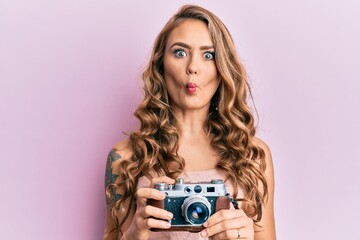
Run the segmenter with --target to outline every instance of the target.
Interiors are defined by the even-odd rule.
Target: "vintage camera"
[[[231,198],[229,194],[227,194],[223,180],[214,179],[209,182],[193,183],[184,183],[183,179],[181,178],[177,180],[176,185],[172,185],[164,183],[159,183],[155,184],[155,188],[160,191],[165,192],[166,196],[165,199],[160,201],[151,199],[149,203],[156,207],[161,208],[173,213],[173,219],[169,221],[171,224],[171,228],[167,229],[150,229],[154,231],[183,231],[198,232],[205,228],[201,225],[207,221],[210,216],[221,209],[229,209]]]

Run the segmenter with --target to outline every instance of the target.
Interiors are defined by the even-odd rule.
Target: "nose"
[[[196,75],[198,72],[199,71],[194,68],[188,67],[187,72],[187,74],[191,75],[194,74]]]
[[[194,56],[190,58],[190,61],[187,68],[187,73],[188,75],[197,74],[199,73],[199,64],[197,59]]]

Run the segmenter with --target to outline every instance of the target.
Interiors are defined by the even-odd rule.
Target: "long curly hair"
[[[236,199],[243,202],[244,211],[257,222],[261,220],[262,214],[262,208],[267,196],[267,183],[264,175],[265,167],[265,151],[255,143],[254,138],[256,129],[254,123],[254,118],[247,102],[251,94],[246,72],[237,55],[231,35],[226,27],[219,18],[209,11],[201,7],[192,5],[185,5],[169,20],[156,39],[148,66],[143,73],[144,91],[144,97],[134,114],[140,121],[140,130],[131,133],[129,137],[129,147],[132,155],[121,161],[117,170],[121,182],[108,186],[106,190],[107,200],[111,202],[111,194],[115,188],[122,187],[122,197],[112,202],[112,213],[115,224],[113,229],[107,229],[105,234],[112,232],[118,234],[130,212],[123,209],[122,203],[128,199],[133,203],[137,184],[140,177],[145,176],[151,178],[150,172],[154,171],[160,175],[165,175],[175,179],[184,171],[185,160],[178,153],[180,132],[175,126],[176,120],[173,115],[169,100],[163,75],[164,71],[163,67],[164,53],[168,37],[172,30],[185,20],[192,19],[203,21],[207,26],[213,43],[216,56],[215,61],[220,79],[219,87],[211,100],[208,119],[205,123],[204,128],[210,139],[212,147],[217,151],[220,157],[217,167],[226,171],[226,180],[230,180],[234,185],[233,197],[237,196],[239,186],[244,192],[244,199]],[[119,210],[126,215],[120,223],[116,217]]]

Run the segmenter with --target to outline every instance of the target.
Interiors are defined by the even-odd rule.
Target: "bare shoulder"
[[[265,163],[267,167],[267,172],[272,171],[273,165],[272,160],[272,156],[270,148],[266,142],[265,142],[261,139],[257,137],[254,137],[254,142],[255,144],[263,149],[265,154]]]
[[[112,148],[111,152],[114,152],[121,156],[122,160],[123,159],[129,156],[131,152],[129,146],[129,139],[125,139],[115,144]]]
[[[129,146],[129,141],[130,140],[126,139],[115,144],[111,149],[108,154],[106,167],[107,169],[112,168],[112,171],[116,171],[117,168],[118,170],[118,166],[122,159],[124,159],[128,157],[131,153]]]
[[[266,165],[265,174],[266,178],[270,185],[272,185],[274,180],[273,163],[271,151],[267,143],[264,142],[264,141],[257,137],[254,137],[254,143],[263,149],[265,154],[265,167]]]
[[[254,141],[256,145],[260,146],[265,152],[265,154],[270,156],[271,158],[271,151],[267,143],[265,142],[261,139],[257,137],[254,137]]]

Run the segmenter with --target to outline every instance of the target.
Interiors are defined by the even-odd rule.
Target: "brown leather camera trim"
[[[149,230],[156,232],[171,231],[180,231],[195,232],[199,232],[203,230],[205,228],[202,226],[172,226],[171,228],[167,229],[163,229],[153,228]]]
[[[149,204],[155,207],[162,209],[164,209],[164,200],[160,200],[148,199],[148,204]]]
[[[215,212],[216,212],[223,209],[230,209],[230,201],[229,197],[225,196],[219,196],[217,199],[216,204],[216,208]]]

